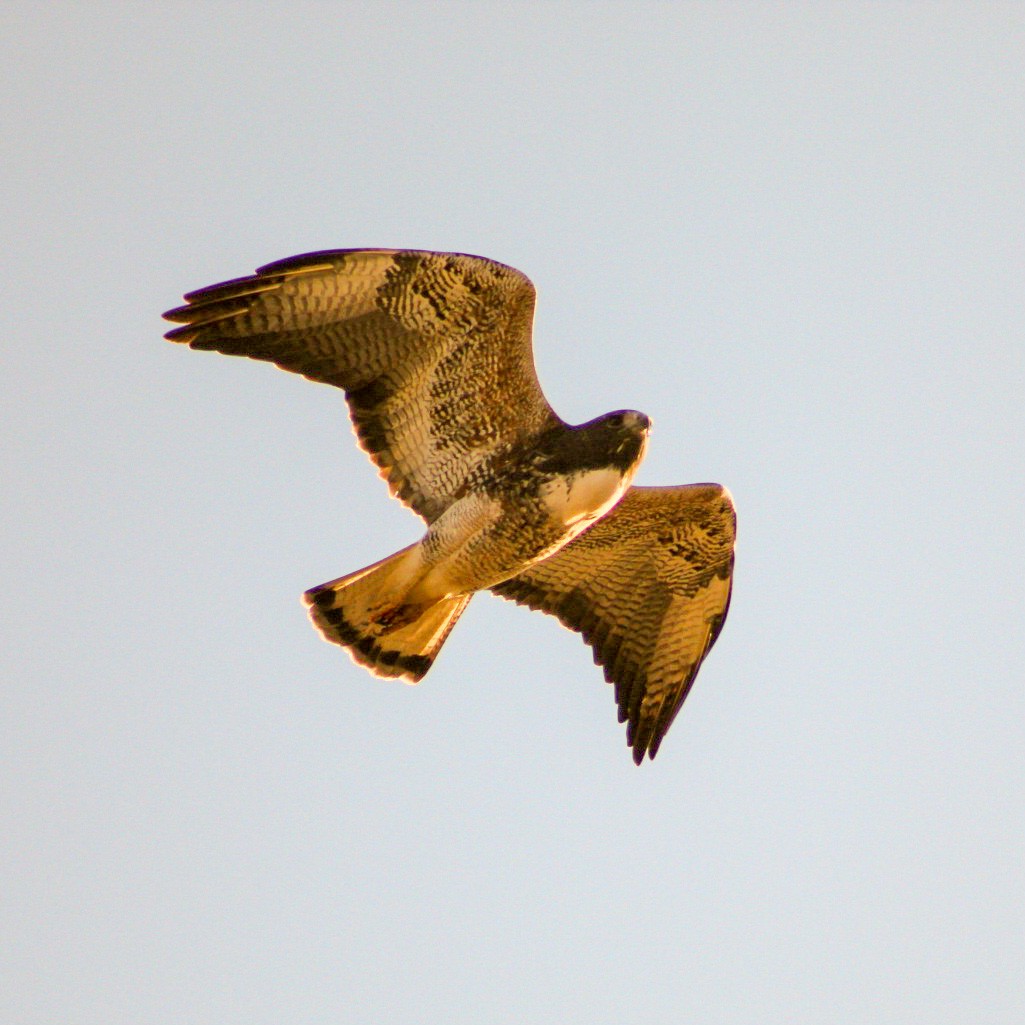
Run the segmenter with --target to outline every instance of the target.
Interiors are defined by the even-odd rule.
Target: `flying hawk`
[[[180,324],[165,337],[198,349],[251,357],[344,390],[356,435],[393,493],[426,521],[427,531],[419,541],[379,562],[313,588],[303,596],[317,630],[377,676],[421,680],[474,592],[483,589],[554,615],[588,643],[612,684],[635,762],[654,756],[725,621],[731,590],[736,517],[729,492],[719,484],[632,488],[631,481],[645,451],[650,421],[639,411],[615,411],[577,427],[565,424],[546,402],[534,369],[530,340],[536,292],[525,275],[501,263],[465,254],[368,249],[317,252],[270,263],[252,275],[194,291],[163,317]]]

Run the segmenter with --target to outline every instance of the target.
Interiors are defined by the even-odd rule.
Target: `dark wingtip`
[[[179,323],[186,322],[191,319],[192,305],[182,305],[166,311],[161,314],[162,319]]]
[[[179,343],[189,343],[197,336],[198,332],[196,328],[189,324],[174,328],[166,332],[163,337],[169,341]]]

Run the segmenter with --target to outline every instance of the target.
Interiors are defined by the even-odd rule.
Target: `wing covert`
[[[429,522],[441,514],[470,474],[490,456],[523,435],[558,421],[543,395],[534,369],[531,340],[535,293],[528,278],[506,265],[470,255],[407,250],[331,250],[288,258],[259,268],[255,274],[187,293],[185,305],[164,313],[165,318],[181,324],[165,336],[195,348],[269,361],[286,370],[344,389],[356,435],[396,495]]]
[[[632,487],[614,509],[560,551],[492,589],[498,595],[556,616],[569,629],[580,632],[615,689],[620,722],[627,721],[627,740],[639,765],[645,754],[653,758],[689,691],[698,671],[723,626],[729,605],[734,560],[735,512],[729,492],[717,483],[670,487]]]

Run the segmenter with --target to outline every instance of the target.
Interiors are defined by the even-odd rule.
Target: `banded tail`
[[[420,563],[419,544],[414,544],[375,564],[310,589],[302,596],[313,624],[325,640],[346,648],[353,660],[369,669],[377,676],[402,679],[415,684],[427,673],[443,643],[473,595],[458,595],[427,603],[410,603],[404,600],[417,580]]]

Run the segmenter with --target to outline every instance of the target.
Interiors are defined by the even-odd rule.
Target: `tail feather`
[[[406,603],[405,598],[416,581],[420,564],[418,545],[413,545],[377,563],[309,590],[303,596],[312,621],[325,640],[345,647],[354,661],[367,667],[377,676],[404,679],[412,683],[418,682],[428,671],[442,645],[471,598],[471,594],[457,595],[426,604]]]

